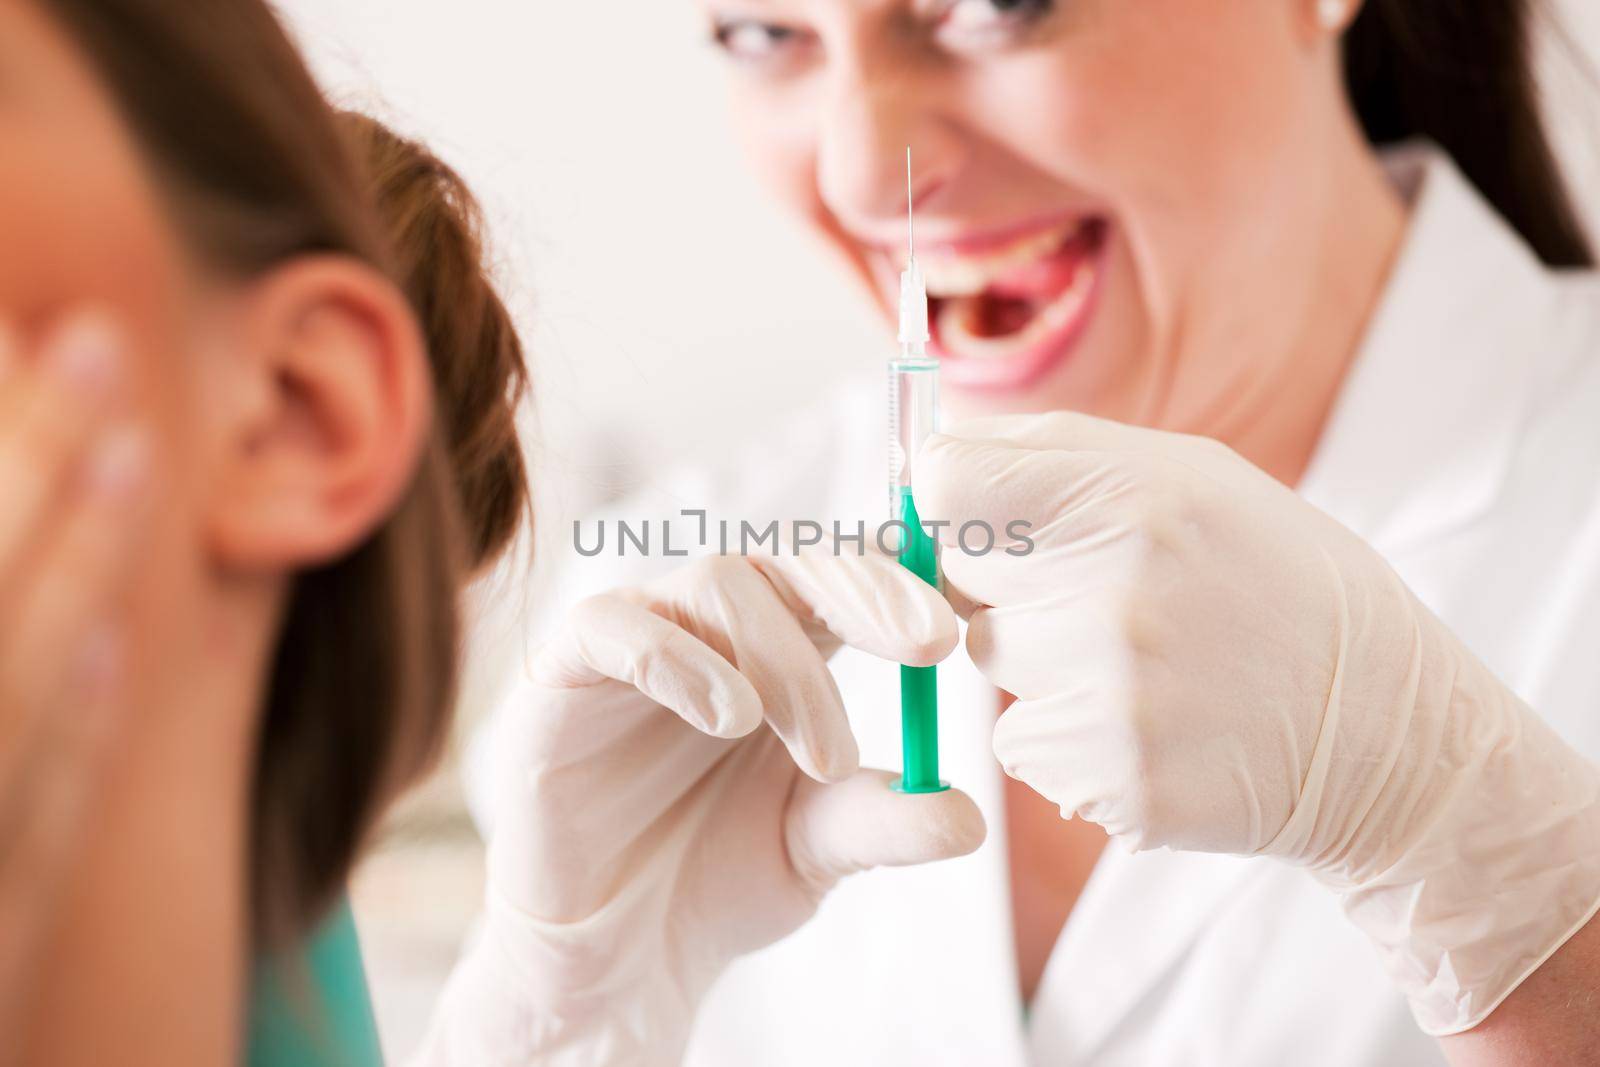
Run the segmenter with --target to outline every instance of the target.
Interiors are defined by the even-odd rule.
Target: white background
[[[779,216],[746,174],[724,126],[723,71],[689,0],[279,0],[325,84],[337,101],[370,111],[424,140],[462,172],[487,206],[505,293],[517,313],[532,355],[537,402],[530,435],[545,531],[566,531],[569,516],[623,491],[666,463],[716,457],[781,413],[817,397],[843,374],[878,374],[887,341],[863,300],[796,225]],[[386,1046],[393,1062],[414,1047],[479,893],[482,859],[447,786],[435,785],[435,804],[415,806],[357,878],[355,898]],[[1553,106],[1579,196],[1591,211],[1600,206],[1600,109],[1577,107],[1570,67],[1550,66]],[[1600,52],[1600,2],[1565,0],[1577,38]]]
[[[546,507],[577,508],[625,490],[640,459],[708,458],[773,418],[773,413],[811,399],[850,366],[873,372],[885,356],[868,307],[798,227],[770,207],[744,168],[724,125],[723,67],[691,0],[530,0],[290,0],[282,5],[335,99],[371,110],[422,138],[462,171],[491,213],[505,283],[534,356],[538,417],[532,440],[547,490],[566,494]]]

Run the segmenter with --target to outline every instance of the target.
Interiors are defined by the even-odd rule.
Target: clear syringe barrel
[[[899,520],[904,507],[904,499],[912,484],[915,457],[925,441],[937,428],[939,364],[935,358],[905,352],[900,358],[890,361],[888,368],[889,476],[890,509],[893,517]]]

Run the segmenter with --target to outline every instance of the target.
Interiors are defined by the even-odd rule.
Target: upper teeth
[[[930,297],[954,297],[975,295],[999,278],[1059,249],[1080,227],[1082,223],[1069,223],[1054,228],[1034,232],[1002,248],[978,255],[964,255],[948,251],[932,250],[918,257]]]
[[[1001,337],[986,337],[978,334],[973,319],[977,301],[949,301],[939,309],[937,324],[940,343],[951,355],[966,359],[999,359],[1025,351],[1048,335],[1062,328],[1082,313],[1094,282],[1096,271],[1092,260],[1080,260],[1076,265],[1070,285],[1065,291],[1036,313],[1019,332]]]

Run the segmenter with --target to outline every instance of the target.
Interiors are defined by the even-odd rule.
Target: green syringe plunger
[[[902,777],[894,783],[894,788],[903,793],[928,793],[946,790],[950,786],[939,778],[937,675],[937,666],[919,667],[901,665],[901,715],[903,758]],[[934,542],[923,529],[910,488],[900,490],[900,519],[907,531],[899,557],[900,564],[933,587],[938,587],[937,555]]]

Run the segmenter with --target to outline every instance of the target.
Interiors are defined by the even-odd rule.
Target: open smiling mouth
[[[1065,361],[1090,318],[1096,297],[1108,227],[1104,218],[1076,219],[1045,228],[1035,227],[1003,244],[991,241],[979,251],[946,246],[917,251],[927,285],[933,346],[947,381],[959,387],[1005,389],[1027,387]]]

